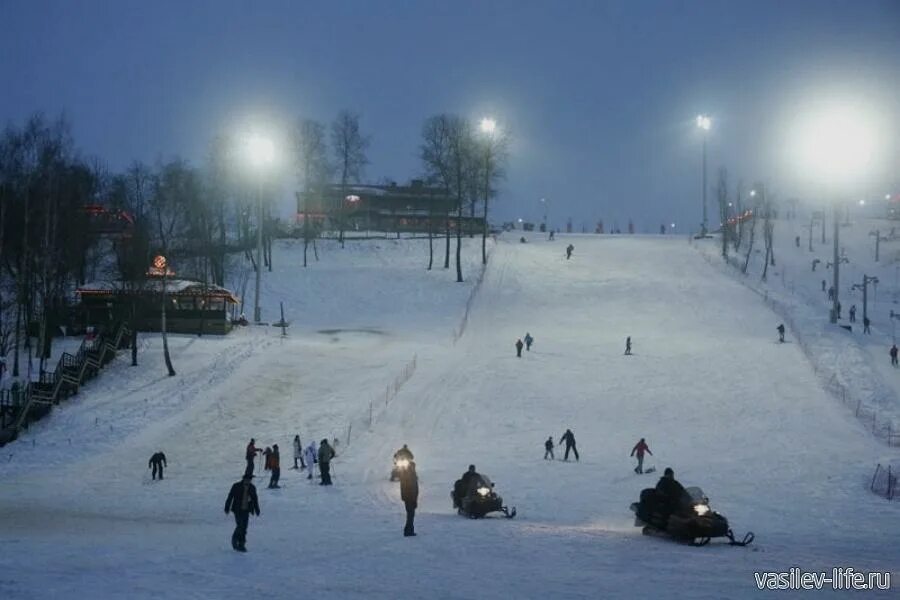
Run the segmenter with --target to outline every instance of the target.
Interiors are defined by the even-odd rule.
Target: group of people
[[[530,333],[526,332],[524,339],[524,343],[522,338],[517,339],[515,346],[517,353],[517,357],[521,358],[523,346],[529,352],[534,340]]]
[[[580,460],[579,454],[576,445],[575,437],[573,433],[570,429],[566,429],[565,433],[561,437],[558,444],[559,445],[565,444],[565,451],[563,460],[568,462],[568,458],[571,451],[574,454],[576,462]],[[554,452],[555,444],[554,446],[553,436],[549,436],[544,445],[545,450],[544,457],[545,460],[555,460]]]

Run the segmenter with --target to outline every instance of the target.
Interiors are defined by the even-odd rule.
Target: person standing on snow
[[[898,366],[898,348],[896,344],[893,344],[890,350],[891,362],[892,366]]]
[[[857,311],[855,304],[850,307],[849,312],[849,321],[852,323],[856,322],[856,309]]]
[[[559,444],[565,443],[566,448],[565,449],[564,460],[568,461],[569,452],[573,451],[576,461],[580,460],[576,445],[574,434],[568,428],[561,438]]]
[[[522,354],[521,354],[523,346],[524,346],[522,340],[517,338],[517,342],[515,344],[516,349],[517,353],[517,357],[521,358]]]
[[[406,469],[402,470],[400,474],[400,483],[401,499],[404,503],[406,512],[406,521],[403,533],[405,537],[415,536],[414,523],[415,511],[417,507],[418,493],[418,480],[414,461],[410,461]]]
[[[631,452],[631,456],[637,456],[638,463],[634,471],[638,474],[643,474],[643,465],[644,453],[650,454],[652,457],[652,453],[646,443],[644,438],[641,438],[637,444],[633,448]]]
[[[574,246],[571,244],[569,244],[566,249],[566,257],[568,261],[571,257],[574,250]]]
[[[305,449],[304,452],[308,466],[308,475],[307,479],[313,479],[314,468],[317,463],[317,452],[315,442],[311,442]]]
[[[298,460],[300,461],[300,465],[299,469],[302,470],[306,468],[304,461],[303,454],[303,447],[299,435],[295,435],[293,442],[293,454],[294,464],[293,469],[298,469]]]
[[[551,435],[545,442],[544,446],[545,448],[544,460],[548,460],[548,455],[550,460],[555,460],[554,454],[553,449],[554,451],[554,445],[553,440]]]
[[[870,321],[868,317],[866,315],[863,320],[864,328],[863,333],[866,334],[871,334],[870,327],[871,322]]]
[[[278,484],[280,477],[280,455],[278,445],[274,443],[269,459],[270,464],[271,476],[268,488],[271,489],[275,489],[280,487]]]
[[[232,512],[235,518],[236,526],[232,536],[232,546],[235,551],[246,552],[246,536],[250,512],[255,513],[257,517],[261,515],[255,486],[251,482],[253,474],[245,474],[241,480],[232,486],[226,501],[224,510],[226,514]]]
[[[320,485],[332,485],[332,482],[330,474],[330,462],[336,455],[334,450],[328,443],[327,439],[322,439],[320,445],[318,452],[318,461],[321,478]]]
[[[263,452],[264,458],[264,470],[269,471],[271,470],[271,461],[272,449],[267,446]]]
[[[531,346],[534,342],[534,338],[529,334],[531,333],[526,332],[526,335],[524,339],[526,351],[530,351]]]
[[[163,468],[167,466],[165,454],[161,451],[159,451],[152,455],[148,464],[148,468],[152,468],[152,479],[156,480],[158,473],[159,480],[163,480]]]
[[[783,324],[778,324],[780,325],[776,328],[779,334],[779,341],[783,343],[785,340],[784,335],[785,337],[785,328]]]
[[[624,354],[626,355],[630,355],[632,354],[631,350],[632,348],[630,335],[626,339],[626,345]]]
[[[255,447],[255,439],[251,438],[251,439],[247,446],[245,455],[247,463],[245,473],[252,476],[254,469],[254,462],[257,454],[262,451]]]

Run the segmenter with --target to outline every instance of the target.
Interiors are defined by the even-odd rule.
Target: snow
[[[62,597],[127,598],[490,598],[749,597],[758,594],[753,571],[828,570],[838,565],[898,574],[897,506],[867,492],[874,462],[897,456],[829,393],[800,344],[777,344],[773,308],[734,276],[679,237],[562,235],[553,243],[536,234],[520,245],[517,233],[498,242],[471,305],[465,334],[452,344],[479,270],[480,239],[466,239],[463,285],[442,268],[443,243],[437,240],[435,269],[427,273],[427,240],[370,240],[320,248],[322,261],[302,269],[302,245],[284,241],[275,247],[275,273],[263,275],[264,318],[273,320],[280,300],[291,325],[286,339],[273,327],[242,327],[225,337],[170,336],[178,377],[165,377],[157,336],[142,336],[141,368],[130,368],[124,355],[79,395],[0,452],[0,595],[4,598]],[[658,475],[634,476],[629,451],[644,436],[654,454],[646,464],[673,468],[684,485],[700,485],[739,535],[752,528],[758,537],[753,546],[692,548],[641,535],[627,507]],[[228,548],[234,520],[221,511],[229,487],[243,471],[243,450],[249,438],[282,448],[282,490],[267,490],[258,478],[262,517],[251,519],[246,556]],[[506,502],[520,511],[516,519],[463,520],[450,509],[449,490],[470,462],[493,479]],[[293,434],[304,441],[338,437],[333,488],[320,488],[289,468]],[[414,540],[401,537],[404,515],[397,484],[388,482],[391,454],[405,442],[417,456],[421,492]],[[582,462],[542,461],[544,440],[569,428],[575,433]],[[145,461],[161,448],[171,463],[164,482],[151,483]],[[384,406],[385,391],[416,356],[416,372]],[[535,338],[533,349],[517,360],[513,343],[528,330]],[[635,356],[621,355],[630,334]],[[569,242],[576,246],[572,261],[563,256]]]

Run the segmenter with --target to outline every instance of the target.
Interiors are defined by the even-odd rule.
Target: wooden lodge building
[[[346,186],[331,184],[316,192],[297,194],[297,223],[302,225],[307,219],[318,228],[338,229],[342,219],[347,230],[397,232],[442,233],[448,224],[454,232],[456,227],[456,199],[448,195],[441,188],[426,186],[422,180],[412,180],[408,186],[351,184]],[[464,233],[482,233],[484,226],[484,218],[463,215],[462,225]]]

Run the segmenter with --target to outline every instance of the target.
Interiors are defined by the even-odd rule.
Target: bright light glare
[[[750,196],[753,197],[757,196],[756,195],[756,191],[755,190],[751,190],[750,192]]]
[[[270,139],[258,135],[254,135],[248,138],[246,145],[246,151],[249,162],[255,167],[260,167],[273,163],[275,152],[274,145]]]
[[[479,487],[477,490],[478,494],[482,496],[486,496],[490,493],[490,488],[486,487]]]
[[[864,206],[865,204],[865,200],[859,200],[859,204],[860,206]]]
[[[697,515],[702,516],[708,513],[710,509],[707,505],[703,504],[698,504],[694,506],[694,509],[697,514]]]
[[[409,465],[409,461],[406,459],[399,459],[396,464],[398,468],[402,469],[406,469]]]
[[[698,115],[696,118],[696,123],[699,128],[708,131],[711,127],[711,118],[705,115]]]
[[[480,122],[480,130],[485,133],[489,134],[493,134],[496,128],[496,120],[489,118],[483,118]]]
[[[885,200],[889,200],[891,199],[891,195],[890,194],[886,194],[885,196]]]

